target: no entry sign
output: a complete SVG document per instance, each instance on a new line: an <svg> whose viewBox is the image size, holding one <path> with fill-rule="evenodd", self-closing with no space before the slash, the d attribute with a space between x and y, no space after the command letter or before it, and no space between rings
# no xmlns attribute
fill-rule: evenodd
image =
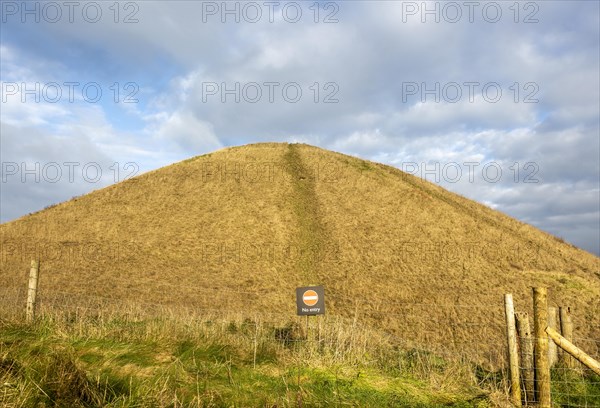
<svg viewBox="0 0 600 408"><path fill-rule="evenodd" d="M309 287L300 287L296 289L297 313L299 315L314 315L325 314L324 290L323 286L311 286Z"/></svg>

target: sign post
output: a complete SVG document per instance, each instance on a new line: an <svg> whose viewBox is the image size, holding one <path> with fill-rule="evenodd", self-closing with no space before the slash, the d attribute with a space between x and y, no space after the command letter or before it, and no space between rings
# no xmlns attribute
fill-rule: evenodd
<svg viewBox="0 0 600 408"><path fill-rule="evenodd" d="M306 316L306 331L307 339L309 339L309 316L321 315L325 314L325 303L324 286L309 286L307 287L300 287L296 289L297 316Z"/></svg>

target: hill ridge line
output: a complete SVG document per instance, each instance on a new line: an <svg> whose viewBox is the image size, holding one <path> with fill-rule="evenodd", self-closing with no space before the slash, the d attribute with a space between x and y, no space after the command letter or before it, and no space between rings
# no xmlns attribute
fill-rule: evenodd
<svg viewBox="0 0 600 408"><path fill-rule="evenodd" d="M403 181L433 198L438 200L461 212L474 220L483 222L493 227L510 235L515 236L524 243L532 243L532 241L523 235L520 229L531 225L510 217L521 224L518 229L512 228L493 218L507 215L495 209L486 207L486 209L491 210L492 214L486 214L481 207L475 212L471 210L464 204L460 202L458 198L473 201L449 190L444 190L447 196L436 191L432 187L441 187L434 183L419 178L409 173L404 172L396 167L384 164L378 164L393 173L401 173ZM539 250L543 249L548 255L559 256L565 256L565 254L559 254L546 242L535 242ZM580 268L586 268L575 256L567 255L568 259ZM535 228L551 239L558 240L556 237L536 227Z"/></svg>

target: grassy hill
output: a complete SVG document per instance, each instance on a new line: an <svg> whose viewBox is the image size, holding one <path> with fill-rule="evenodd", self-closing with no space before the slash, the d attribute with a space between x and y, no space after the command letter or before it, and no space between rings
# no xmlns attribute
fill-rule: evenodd
<svg viewBox="0 0 600 408"><path fill-rule="evenodd" d="M356 321L390 334L403 344L449 354L467 352L474 361L494 363L504 360L503 293L514 293L517 310L529 311L531 286L548 286L553 304L572 306L578 338L600 339L600 259L536 228L391 167L302 144L265 143L225 149L177 163L71 200L0 226L1 264L0 282L5 312L25 288L30 258L41 259L40 299L63 310L89 304L97 297L111 304L122 301L186 307L213 312L240 313L282 321L295 319L295 287L311 284L325 285L328 314ZM587 351L598 356L598 342L590 342Z"/></svg>

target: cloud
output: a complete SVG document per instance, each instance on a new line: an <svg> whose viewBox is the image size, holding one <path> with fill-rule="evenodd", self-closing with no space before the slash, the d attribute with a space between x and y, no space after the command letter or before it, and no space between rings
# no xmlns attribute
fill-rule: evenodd
<svg viewBox="0 0 600 408"><path fill-rule="evenodd" d="M192 114L188 112L176 112L171 115L161 122L156 132L157 137L165 140L178 146L185 151L195 151L201 153L205 153L222 148L223 146L214 133L212 125L209 123L198 119Z"/></svg>
<svg viewBox="0 0 600 408"><path fill-rule="evenodd" d="M113 164L112 160L97 148L89 138L84 136L70 138L49 134L35 127L19 127L2 122L0 129L2 136L2 149L1 160L2 172L0 206L2 210L0 215L2 222L39 210L46 206L67 200L74 196L80 195L95 189L114 183L114 174L110 168Z"/></svg>
<svg viewBox="0 0 600 408"><path fill-rule="evenodd" d="M441 2L367 2L321 3L318 9L301 2L302 19L292 24L286 1L270 10L260 3L262 19L253 23L250 2L135 2L137 10L121 8L117 24L109 3L103 4L103 19L93 25L78 17L74 22L28 24L25 31L18 19L3 23L1 82L98 81L108 97L92 105L79 98L76 103L21 103L19 94L2 106L2 155L15 162L27 158L25 151L14 146L14 134L32 134L38 146L61 146L79 155L78 142L105 160L139 163L143 171L225 146L264 141L302 141L400 167L408 162L431 166L458 163L465 172L464 162L480 162L473 183L466 176L453 183L441 178L439 184L596 251L600 240L592 230L600 216L597 194L600 174L599 137L600 88L598 46L598 2L578 2L575 8L563 2L508 3L496 2L502 13L498 22L491 22L480 3L471 15L460 1L461 18L452 24L452 4ZM133 81L139 88L136 104L112 103L110 86L117 81L123 97L123 84ZM501 166L503 177L492 184L481 175L484 164L494 162ZM14 186L11 191L32 202L44 203L43 195L33 195L31 188ZM439 24L420 8L437 9ZM133 10L138 22L125 24L122 19ZM222 6L239 9L240 15L223 14ZM302 91L302 97L296 100L284 91ZM534 177L539 183L523 183L527 176ZM323 23L328 15L339 22ZM494 91L499 87L502 93L496 100ZM43 159L42 147L34 159ZM216 4L215 14L205 8ZM262 97L253 100L258 88Z"/></svg>

